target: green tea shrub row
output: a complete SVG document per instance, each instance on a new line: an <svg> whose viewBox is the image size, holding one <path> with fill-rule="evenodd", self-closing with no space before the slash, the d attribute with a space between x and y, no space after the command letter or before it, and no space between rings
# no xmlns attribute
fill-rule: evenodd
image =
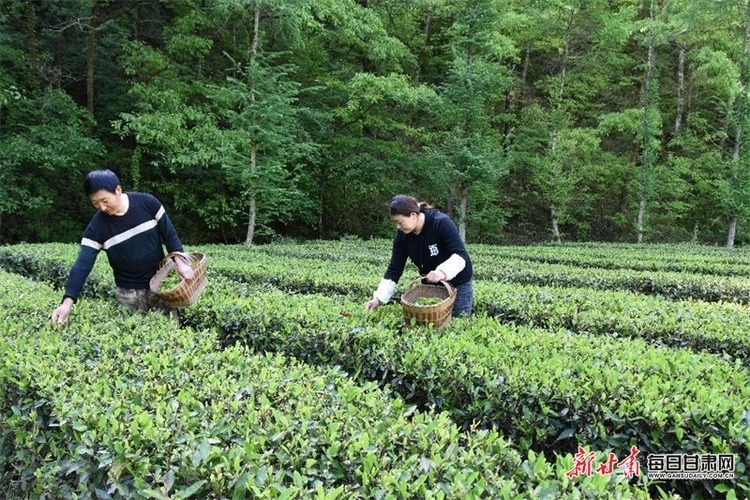
<svg viewBox="0 0 750 500"><path fill-rule="evenodd" d="M738 247L730 248L715 246L672 243L656 244L652 243L646 244L599 242L566 242L561 244L554 243L531 245L495 245L481 244L473 245L475 252L490 256L495 256L509 252L515 252L521 255L553 256L558 255L580 255L583 259L594 258L605 259L610 258L633 262L637 260L670 263L716 263L732 265L746 265L750 252L747 247Z"/></svg>
<svg viewBox="0 0 750 500"><path fill-rule="evenodd" d="M678 347L688 347L738 359L746 363L750 358L750 312L744 304L674 299L633 292L564 286L522 285L511 283L477 280L475 284L475 306L478 311L484 311L501 319L547 328L564 328L576 332L642 338L657 344ZM288 262L274 266L266 261L261 267L252 262L230 262L220 261L215 263L214 272L248 283L258 282L271 284L290 293L348 294L357 297L367 297L373 287L368 283L376 279L359 279L350 273L335 274L333 265L319 267L299 265ZM750 289L738 287L736 293L747 294ZM402 279L401 288L409 281L406 276ZM282 271L291 264L291 271ZM393 301L399 301L397 293ZM701 290L708 285L702 283Z"/></svg>
<svg viewBox="0 0 750 500"><path fill-rule="evenodd" d="M601 245L591 244L538 245L530 246L501 246L479 245L471 246L472 254L476 261L485 264L507 260L521 260L532 263L560 264L573 267L656 272L676 272L725 276L750 276L749 254L746 250L707 247L670 245L621 245L613 244Z"/></svg>
<svg viewBox="0 0 750 500"><path fill-rule="evenodd" d="M547 328L564 328L577 332L643 338L661 345L692 348L747 361L750 357L748 314L745 306L727 303L708 303L701 301L678 301L635 293L585 288L515 284L477 280L475 284L475 304L477 309L504 320ZM251 251L246 258L229 258L234 252L224 251L225 257L211 256L210 276L228 276L240 283L261 283L295 294L303 293L345 294L363 298L368 296L377 277L373 274L356 274L351 267L343 270L336 264L254 256ZM60 288L64 283L64 275L60 272L66 249L42 246L29 251L0 252L6 262L16 262L15 266L8 266L34 278L51 282ZM89 294L109 295L112 287L108 269L98 264L90 279Z"/></svg>
<svg viewBox="0 0 750 500"><path fill-rule="evenodd" d="M76 258L79 246L70 244L48 243L46 244L23 244L8 246L0 246L0 268L12 273L16 273L34 280L46 282L59 289L64 288L68 274ZM106 262L106 257L99 258L81 293L82 297L114 297L112 273Z"/></svg>
<svg viewBox="0 0 750 500"><path fill-rule="evenodd" d="M274 244L262 245L253 247L254 251L273 257L288 257L298 259L310 259L315 260L353 262L377 266L381 268L387 264L390 256L391 242L386 240L370 240L342 241L312 241L301 244ZM229 255L236 253L236 246L218 245L211 245L205 249L213 254L223 255L225 251Z"/></svg>
<svg viewBox="0 0 750 500"><path fill-rule="evenodd" d="M749 254L746 250L737 248L731 249L692 245L658 245L575 243L519 246L502 246L469 243L467 247L475 263L481 267L490 266L505 259L555 264L565 264L575 267L648 271L674 271L701 274L711 274L732 276L750 274ZM379 265L387 264L391 247L391 240L385 239L368 240L310 241L300 244L285 242L281 244L271 244L252 247L252 251L257 251L273 256L336 261L351 261ZM213 245L205 248L212 253L233 253L237 247L230 245Z"/></svg>
<svg viewBox="0 0 750 500"><path fill-rule="evenodd" d="M475 284L475 308L504 320L547 328L565 328L575 332L643 338L657 344L703 350L747 362L750 357L750 317L745 306L731 303L708 303L701 301L678 301L636 293L573 287L526 285L478 280ZM357 274L350 268L344 270L332 263L293 260L263 256L255 259L250 251L247 258L229 258L234 252L224 251L225 257L211 256L210 276L227 276L240 283L259 283L278 288L292 294L319 293L330 295L351 295L363 299L371 293L372 283L377 281L376 274ZM59 250L37 253L41 246L28 253L22 251L0 252L7 262L24 262L14 267L37 279L49 281L59 288L64 284L64 275L59 272L65 252ZM89 294L111 295L110 271L98 263L90 279ZM55 272L45 271L45 262ZM406 275L402 280L402 289L408 280ZM398 301L398 292L393 301Z"/></svg>
<svg viewBox="0 0 750 500"><path fill-rule="evenodd" d="M656 344L702 350L748 362L750 358L750 314L745 304L672 299L633 292L564 286L520 285L516 283L479 281L475 282L475 308L504 320L547 328L563 328L576 332L642 338ZM370 279L358 279L350 273L336 274L331 267L305 267L288 262L258 266L254 263L216 261L213 271L244 283L266 283L293 294L319 293L329 295L345 294L362 300L371 293ZM404 276L401 285L402 290L409 280ZM394 303L399 300L398 292L394 297ZM747 290L741 288L740 293L746 294ZM291 271L285 271L291 263Z"/></svg>
<svg viewBox="0 0 750 500"><path fill-rule="evenodd" d="M476 308L505 322L531 325L556 330L561 328L580 333L644 339L653 344L675 347L686 347L699 351L704 350L723 357L741 360L745 366L750 365L750 307L733 303L710 303L699 301L678 301L627 292L603 291L581 288L527 286L512 284L477 282L475 286Z"/></svg>
<svg viewBox="0 0 750 500"><path fill-rule="evenodd" d="M475 266L480 269L492 269L495 265L504 261L524 261L527 265L546 264L559 264L576 268L656 272L674 272L723 276L750 276L749 252L737 249L720 249L690 245L616 245L578 244L519 246L503 246L476 244L469 244L468 248ZM270 244L250 248L227 245L216 245L205 248L208 252L221 256L230 256L244 253L251 260L254 253L262 253L269 256L328 261L355 262L382 268L388 263L391 247L391 240L379 239L363 241L313 241L302 244Z"/></svg>
<svg viewBox="0 0 750 500"><path fill-rule="evenodd" d="M356 375L389 385L410 402L451 412L456 420L466 426L477 421L485 426L499 429L520 447L571 452L581 443L600 449L626 450L633 444L648 453L678 451L686 453L737 453L739 484L748 485L746 466L750 425L747 416L750 388L747 384L748 371L709 354L697 354L688 350L651 347L643 341L505 325L481 315L470 320L455 320L439 333L425 328L397 331L396 326L402 318L400 308L386 306L367 316L359 303L320 296L293 296L268 290L263 295L228 285L223 292L216 283L215 297L186 310L186 320L195 326L220 325L227 345L241 342L263 352L280 352L314 363L338 364Z"/></svg>
<svg viewBox="0 0 750 500"><path fill-rule="evenodd" d="M476 283L484 282L584 288L599 290L628 291L641 294L661 296L673 300L695 299L710 302L726 301L746 304L750 298L750 278L744 277L714 276L675 272L651 272L624 270L590 269L556 264L536 263L532 265L521 259L506 259L491 263L474 262ZM377 285L384 271L384 266L352 261L309 259L285 255L273 256L259 252L225 250L213 257L213 270L222 275L250 282L266 282L283 289L303 293L356 294L368 296ZM402 285L408 282L406 274L411 273L410 268L402 279Z"/></svg>
<svg viewBox="0 0 750 500"><path fill-rule="evenodd" d="M710 302L726 301L746 304L750 298L750 279L663 272L659 273L635 272L618 270L584 269L558 265L540 264L529 266L528 262L517 260L504 262L485 268L474 268L478 283L484 281L496 283L585 288L600 290L615 290L660 296L674 300L695 299ZM287 257L255 256L246 260L227 257L214 257L212 261L213 272L238 280L249 282L265 282L282 289L302 293L351 294L369 297L382 276L383 269L379 267L340 262L310 260ZM401 286L409 282L410 268L401 280Z"/></svg>
<svg viewBox="0 0 750 500"><path fill-rule="evenodd" d="M647 498L646 491L630 487L622 475L569 479L565 475L573 460L558 459L557 468L535 453L525 462L496 432L477 429L464 433L443 414L422 413L377 389L373 383L359 386L337 368L313 368L278 355L255 356L237 344L217 351L215 337L209 332L180 329L159 314L133 315L108 303L84 300L76 306L76 315L65 328L48 326L47 311L58 299L56 291L0 272L0 313L6 326L0 337L0 472L37 498L474 498L582 498Z"/></svg>
<svg viewBox="0 0 750 500"><path fill-rule="evenodd" d="M495 282L533 285L589 288L597 290L616 290L660 296L675 300L695 299L710 302L728 301L746 304L750 299L750 279L743 277L713 276L672 272L655 272L577 268L563 265L538 263L533 265L521 260L499 262L491 268L477 270L476 275L478 279Z"/></svg>
<svg viewBox="0 0 750 500"><path fill-rule="evenodd" d="M695 299L710 302L726 302L747 303L750 299L750 277L712 276L674 272L650 272L623 270L589 269L562 265L539 263L532 265L521 259L506 259L495 262L475 263L475 280L502 283L513 283L530 285L587 288L598 290L615 290L661 296L674 300ZM297 258L282 255L275 256L256 250L236 246L209 254L211 272L249 282L263 282L282 289L299 293L352 294L368 297L377 285L384 271L384 266L353 261ZM75 257L75 246L69 245L66 256L61 251L49 256L44 246L28 246L0 247L0 267L62 286L65 275ZM111 289L110 273L98 272L92 274L87 293L104 293ZM106 266L101 258L98 264Z"/></svg>

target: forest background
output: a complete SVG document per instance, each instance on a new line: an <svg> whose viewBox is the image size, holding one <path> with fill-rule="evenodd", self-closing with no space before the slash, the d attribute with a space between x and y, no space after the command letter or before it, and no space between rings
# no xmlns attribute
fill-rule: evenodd
<svg viewBox="0 0 750 500"><path fill-rule="evenodd" d="M109 167L120 176L124 189L150 192L161 198L185 243L259 243L281 238L318 239L391 236L393 229L384 206L393 194L405 193L435 204L453 217L467 241L505 244L550 241L696 242L732 246L750 241L750 101L748 97L750 0L0 0L0 243L78 241L93 211L81 188L86 171Z"/></svg>

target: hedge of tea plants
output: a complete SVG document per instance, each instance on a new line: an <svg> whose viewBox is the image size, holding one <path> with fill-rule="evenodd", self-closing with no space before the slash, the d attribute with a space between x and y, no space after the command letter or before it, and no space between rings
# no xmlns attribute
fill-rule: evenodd
<svg viewBox="0 0 750 500"><path fill-rule="evenodd" d="M586 244L576 244L520 246L470 245L471 257L479 271L492 270L496 264L507 261L516 263L520 261L532 266L536 263L559 264L576 268L657 272L678 272L682 274L698 274L734 277L750 277L750 263L745 250L688 245ZM316 241L297 245L288 243L264 245L251 249L268 255L319 260L329 260L381 265L387 264L390 248L390 240L347 240L334 242L328 241ZM228 251L236 254L236 247L210 246L208 250L213 254Z"/></svg>
<svg viewBox="0 0 750 500"><path fill-rule="evenodd" d="M484 427L499 429L522 449L551 450L563 453L574 451L580 443L598 449L625 449L635 443L647 454L679 449L686 453L737 453L739 483L747 485L746 464L750 433L748 372L738 363L685 349L658 347L639 339L626 339L504 324L481 314L470 320L455 320L442 330L398 328L402 317L398 308L385 306L369 316L361 312L361 303L338 297L299 295L268 291L261 295L220 280L214 284L215 294L185 312L185 321L197 327L220 325L223 342L227 345L238 343L251 346L258 352L282 352L314 364L337 364L360 378L378 381L397 391L407 402L448 411L464 428L478 422ZM235 294L231 299L219 289L227 286Z"/></svg>
<svg viewBox="0 0 750 500"><path fill-rule="evenodd" d="M464 431L476 426L500 430L522 452L543 450L567 454L579 444L619 452L636 443L645 452L736 453L739 459L734 483L696 482L661 485L664 489L685 494L747 493L749 395L746 389L747 334L741 330L748 324L742 277L708 273L644 272L556 265L561 286L542 284L551 269L548 264L525 261L525 276L536 276L536 284L528 285L511 272L503 280L476 278L475 289L477 316L468 322L454 322L439 334L429 329L404 329L398 305L385 306L369 316L362 313L363 304L382 275L389 247L371 241L363 245L348 241L323 246L331 253L325 258L322 244L208 248L212 283L199 304L184 311L183 325L199 330L214 329L221 346L248 346L256 353L278 353L305 361L308 365L341 366L362 384L375 381L417 407L445 410ZM0 247L0 266L61 286L60 272L44 272L74 260L76 247L47 252L34 246ZM649 294L621 291L629 274L636 290L664 275L679 292L668 298L656 286ZM585 277L606 276L597 286L573 287L582 272ZM475 268L490 268L489 251L481 248L475 261ZM104 283L110 280L107 268L94 270L93 283ZM731 302L695 300L720 296Z"/></svg>
<svg viewBox="0 0 750 500"><path fill-rule="evenodd" d="M613 266L618 261L613 257L611 266L597 267L584 264L588 254L582 253L576 262L573 251L565 250L569 256L565 264L551 263L545 260L536 261L519 258L506 258L502 254L486 250L486 246L477 246L480 250L475 254L472 246L472 258L476 280L498 283L585 288L595 290L625 291L677 300L693 299L711 302L732 302L746 304L750 298L750 274L735 270L732 275L727 264L715 261L710 268L704 263L701 272L676 271L665 265L656 270L642 270ZM383 275L390 247L381 242L369 242L363 247L351 242L327 242L307 245L269 245L260 249L234 246L208 247L206 251L211 253L215 270L223 274L244 276L250 280L270 280L275 285L313 292L334 293L371 293ZM674 266L687 266L692 259L688 256ZM280 263L286 265L286 272L280 275L277 271Z"/></svg>
<svg viewBox="0 0 750 500"><path fill-rule="evenodd" d="M723 276L750 276L750 264L745 250L689 245L657 245L607 244L575 244L523 246L502 246L476 245L471 255L482 261L515 260L552 264L560 264L583 268L619 269L637 271L662 272L662 271Z"/></svg>
<svg viewBox="0 0 750 500"><path fill-rule="evenodd" d="M698 300L674 300L630 292L593 290L584 288L506 284L479 282L475 286L476 308L505 322L530 325L551 329L565 329L573 332L643 339L654 345L689 348L712 353L722 358L741 361L745 367L750 367L750 307L744 304L730 303L710 303Z"/></svg>
<svg viewBox="0 0 750 500"><path fill-rule="evenodd" d="M480 279L475 282L475 308L506 321L550 328L565 328L575 332L586 332L634 338L643 338L660 345L693 348L740 360L747 364L750 357L750 310L742 303L746 290L740 281L731 288L739 293L731 296L732 302L708 302L698 299L676 300L662 296L608 289L585 288L568 286L524 285ZM291 293L345 294L365 300L379 279L381 268L317 261L313 266L303 259L285 257L270 260L266 257L245 256L242 250L242 258L218 255L213 258L213 272L240 282L268 284ZM677 286L695 291L696 287L687 282ZM414 278L406 274L402 281L402 288ZM696 295L705 296L703 283Z"/></svg>
<svg viewBox="0 0 750 500"><path fill-rule="evenodd" d="M59 292L19 276L0 272L0 313L5 327L0 335L0 477L26 497L41 498L379 498L648 498L644 488L629 485L624 475L597 475L572 480L564 474L574 466L571 457L559 457L554 464L531 452L525 461L496 431L474 429L464 433L443 413L423 412L369 383L357 384L338 368L307 365L284 355L256 355L239 344L219 348L212 330L184 328L158 314L132 315L104 300L80 301L66 327L52 327L47 316L59 299Z"/></svg>
<svg viewBox="0 0 750 500"><path fill-rule="evenodd" d="M575 332L585 332L646 339L655 344L679 347L688 347L747 362L750 352L748 348L748 315L743 300L745 278L723 279L733 284L726 289L743 290L728 301L711 303L693 297L683 300L648 294L607 289L546 285L527 285L478 279L475 284L475 308L506 321L549 328L565 328ZM356 256L367 255L362 248L352 252L355 257L354 261L341 261L352 242L344 242L332 249L326 247L333 257L329 259L319 258L323 251L320 244L302 245L269 245L255 250L242 247L210 247L212 273L225 276L239 282L256 283L281 289L293 294L317 293L367 298L379 280L383 270L380 266L359 262ZM43 245L44 246L0 247L0 264L6 269L62 286L70 260L74 258L75 246ZM86 287L85 296L103 296L111 293L111 277L101 258ZM677 285L685 294L695 289L688 281ZM402 289L415 277L407 272L402 280ZM301 258L308 247L312 257ZM686 280L693 280L696 275L688 274ZM368 242L369 246L378 249L376 243Z"/></svg>
<svg viewBox="0 0 750 500"><path fill-rule="evenodd" d="M211 265L215 272L251 282L262 281L274 286L304 293L351 294L370 294L381 278L385 268L389 247L381 241L362 243L345 241L321 243L306 245L270 245L266 247L210 246L200 250L211 254ZM474 258L475 280L498 283L585 288L595 290L627 291L677 300L695 299L710 302L731 302L745 304L750 298L750 276L740 273L730 277L718 271L712 274L669 271L638 271L630 269L613 269L532 262L527 260L496 258L486 251ZM0 267L34 277L41 276L56 283L62 282L77 252L76 245L18 245L0 247ZM105 267L84 290L87 295L95 295L107 290L106 283L112 282ZM52 264L50 268L43 268L44 264L34 264L33 254ZM321 246L327 248L328 258L323 257ZM715 269L722 269L724 265L716 262ZM98 267L106 266L101 258ZM101 282L97 279L103 275L106 281ZM43 266L35 272L35 265Z"/></svg>

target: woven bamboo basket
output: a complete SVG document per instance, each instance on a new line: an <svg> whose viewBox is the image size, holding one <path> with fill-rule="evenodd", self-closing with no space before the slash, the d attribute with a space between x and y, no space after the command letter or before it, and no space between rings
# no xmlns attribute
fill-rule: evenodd
<svg viewBox="0 0 750 500"><path fill-rule="evenodd" d="M412 317L416 325L422 325L433 324L436 329L441 329L450 321L457 291L447 281L442 281L438 284L424 284L421 277L410 284L408 288L401 296L401 302L404 314L404 318L407 326L412 326ZM415 303L419 298L435 298L443 299L434 304L422 305Z"/></svg>
<svg viewBox="0 0 750 500"><path fill-rule="evenodd" d="M180 308L189 306L197 300L207 284L206 267L206 254L198 252L185 253L181 252L172 252L161 262L155 274L150 281L150 290L159 296L163 303L172 308ZM188 260L194 271L194 278L187 280L180 278L180 282L170 289L162 290L162 284L171 272L177 273L176 265L172 258L176 254Z"/></svg>

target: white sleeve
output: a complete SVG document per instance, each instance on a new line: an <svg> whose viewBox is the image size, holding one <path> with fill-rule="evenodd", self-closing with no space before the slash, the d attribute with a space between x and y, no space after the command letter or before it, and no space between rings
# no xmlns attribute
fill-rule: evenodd
<svg viewBox="0 0 750 500"><path fill-rule="evenodd" d="M436 269L438 271L442 271L446 276L446 280L451 280L465 268L466 262L464 258L459 255L455 253L445 261L439 265Z"/></svg>
<svg viewBox="0 0 750 500"><path fill-rule="evenodd" d="M391 298L397 286L395 282L391 280L383 278L380 283L377 289L373 294L373 298L377 299L383 304L387 303Z"/></svg>

